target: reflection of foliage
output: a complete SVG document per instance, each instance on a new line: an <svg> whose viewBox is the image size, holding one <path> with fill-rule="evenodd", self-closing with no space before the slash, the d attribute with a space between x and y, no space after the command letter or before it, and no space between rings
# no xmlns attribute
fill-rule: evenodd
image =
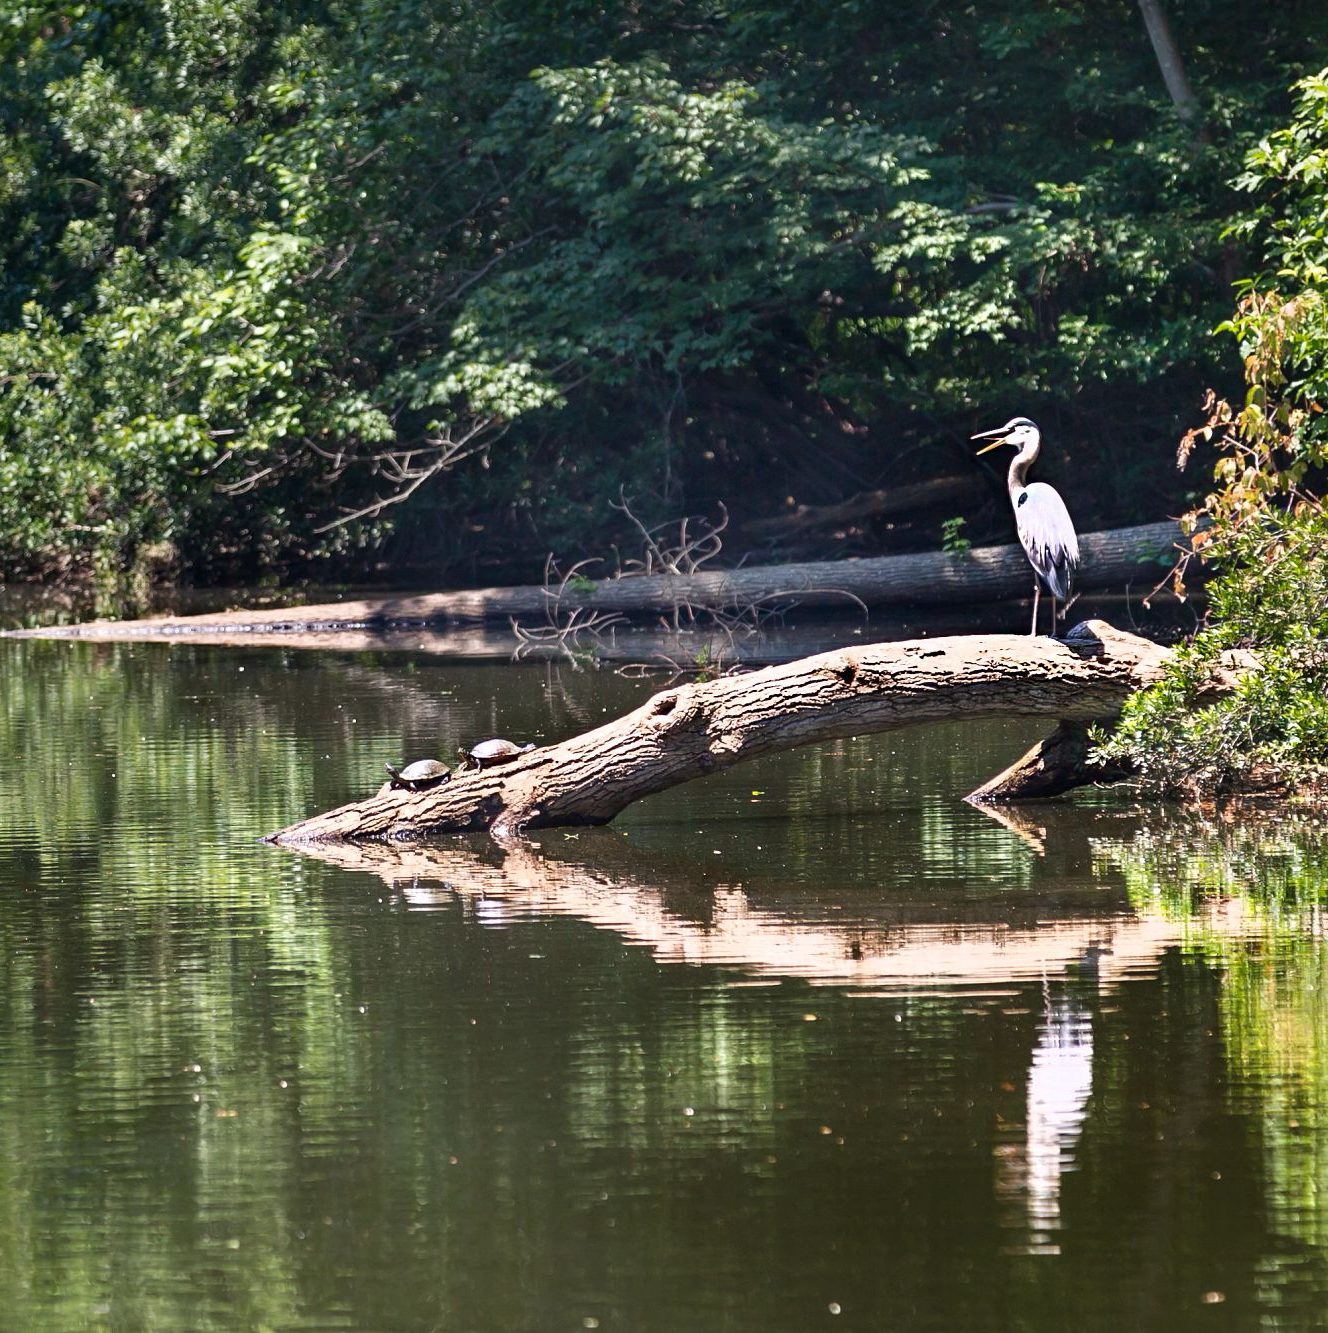
<svg viewBox="0 0 1328 1333"><path fill-rule="evenodd" d="M822 1211L860 1189L862 1208L877 1205L841 1145L819 1130L844 1132L849 1093L825 1093L841 1042L853 1042L877 1102L892 1077L943 1068L947 1100L958 1102L959 1069L976 1064L932 1057L950 1040L943 1005L919 1000L871 1022L806 1022L806 988L729 989L722 972L668 978L643 952L569 922L491 929L459 908L404 914L376 879L335 873L256 844L255 835L301 807L331 803L410 741L487 730L497 672L445 669L419 684L414 663L397 659L391 673L341 658L10 642L0 672L0 1299L15 1327L547 1327L551 1301L564 1302L570 1235L609 1275L657 1303L693 1260L694 1210L719 1181L740 1198L768 1195L811 1144L821 1171L795 1192L785 1180L779 1191L794 1228L822 1193ZM555 676L505 671L518 722L557 711ZM908 1140L938 1132L928 1105L898 1103L881 1138L909 1171ZM575 681L586 698L623 702L640 694L611 677ZM733 1323L754 1297L727 1278L714 1297ZM744 1251L749 1225L706 1232L705 1246ZM943 1141L968 1144L969 1124L940 1127ZM827 1020L849 1003L834 995L813 1002ZM643 1246L664 1255L641 1277Z"/></svg>
<svg viewBox="0 0 1328 1333"><path fill-rule="evenodd" d="M1263 1164L1265 1208L1281 1248L1300 1252L1301 1281L1321 1291L1328 1278L1328 1040L1328 947L1323 916L1328 903L1328 847L1322 822L1304 816L1238 824L1191 818L1144 830L1126 845L1102 848L1103 861L1125 874L1133 903L1141 910L1161 910L1185 922L1190 946L1223 972L1219 1008L1225 1065L1235 1101L1232 1111L1244 1117ZM1276 1308L1295 1294L1274 1264L1260 1273L1261 1297Z"/></svg>
<svg viewBox="0 0 1328 1333"><path fill-rule="evenodd" d="M1181 920L1195 918L1208 905L1238 903L1249 915L1291 927L1301 925L1328 900L1328 868L1320 823L1311 816L1285 815L1262 817L1254 813L1241 821L1196 813L1163 812L1152 818L1127 842L1102 841L1094 852L1099 867L1123 874L1132 905L1140 912L1161 912Z"/></svg>
<svg viewBox="0 0 1328 1333"><path fill-rule="evenodd" d="M1100 1311L1119 1297L1120 1271L1101 1256L1125 1254L1133 1293L1181 1326L1221 1255L1257 1256L1264 1237L1240 1212L1209 1206L1212 1169L1275 1221L1283 1248L1319 1246L1325 1212L1317 1185L1325 1109L1322 946L1312 932L1327 873L1321 829L1308 819L1258 829L1176 818L1121 845L1100 841L1092 878L1077 848L1061 872L967 809L918 797L962 788L966 770L989 770L1013 729L964 727L840 743L725 774L629 825L631 846L664 847L683 872L668 908L706 930L710 898L684 879L727 812L734 838L716 864L743 875L733 845L788 889L780 909L844 919L858 893L891 929L911 905L947 933L963 895L1000 895L1000 912L1064 911L1070 886L1100 897L1104 872L1126 874L1136 906L1190 921L1207 888L1261 916L1246 935L1192 927L1188 945L1102 999L1090 965L1068 986L1094 1023L1094 1089L1063 1203L1076 1242L1058 1265L1008 1260L1010 1232L991 1187L993 1157L1017 1136L1045 987L1023 976L991 994L855 995L793 981L754 987L740 969L668 964L576 919L486 917L486 899L437 887L435 911L406 911L377 877L346 874L254 844L253 834L377 781L381 762L497 730L572 729L643 694L615 677L431 666L407 655L379 660L155 647L0 644L0 930L0 1302L16 1327L577 1327L590 1289L626 1328L787 1327L789 1306L820 1311L828 1293L875 1325L990 1329L1009 1312L989 1294L1004 1279L1035 1309ZM1222 1130L1235 1114L1262 1156ZM956 1247L975 1281L953 1281ZM765 863L751 844L778 842Z"/></svg>
<svg viewBox="0 0 1328 1333"><path fill-rule="evenodd" d="M919 1170L911 1145L925 1135L962 1153L990 1119L975 1111L937 1125L928 1100L890 1102L894 1078L939 1078L947 1103L982 1066L980 1042L956 1043L955 1030L980 1022L923 999L862 1016L833 992L810 997L802 985L728 990L725 972L668 974L646 955L570 921L487 929L475 908L406 914L374 877L348 876L255 844L254 835L377 783L382 763L502 729L582 728L585 714L628 706L644 691L606 674L566 679L542 670L436 667L399 655L387 670L371 659L202 649L15 642L0 645L0 944L6 959L0 997L0 1300L16 1327L88 1327L109 1302L121 1327L292 1327L309 1322L404 1328L428 1320L498 1328L545 1328L551 1293L562 1292L570 1237L646 1300L661 1301L700 1243L729 1248L728 1275L752 1236L811 1225L810 1196L824 1217L858 1191L857 1213L888 1229L894 1214L858 1167L878 1137L902 1174ZM811 874L826 840L826 824L787 818L792 804L811 815L823 786L855 810L917 800L916 785L953 790L947 767L989 763L973 739L918 749L919 767L863 763L864 741L763 766L775 838L780 874ZM932 812L915 860L946 876L979 878L981 847L944 838L944 814ZM695 1235L694 1211L719 1181L742 1208L748 1186L778 1216ZM740 1325L755 1297L728 1277L713 1298ZM868 880L870 853L845 833L837 872ZM883 1130L846 1124L860 1097L889 1108ZM944 1199L922 1201L937 1231L949 1225ZM821 1160L815 1181L798 1179L808 1146ZM642 1279L639 1258L647 1243L665 1258ZM716 797L698 788L693 810L713 817ZM819 1126L847 1133L855 1158ZM763 1326L780 1324L772 1289ZM662 836L678 852L677 814Z"/></svg>

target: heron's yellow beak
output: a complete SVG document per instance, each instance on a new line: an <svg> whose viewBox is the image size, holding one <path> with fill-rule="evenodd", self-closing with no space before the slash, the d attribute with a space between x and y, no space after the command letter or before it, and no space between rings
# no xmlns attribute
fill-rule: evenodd
<svg viewBox="0 0 1328 1333"><path fill-rule="evenodd" d="M977 451L977 456L985 453L998 448L1006 442L1004 436L994 440Z"/></svg>

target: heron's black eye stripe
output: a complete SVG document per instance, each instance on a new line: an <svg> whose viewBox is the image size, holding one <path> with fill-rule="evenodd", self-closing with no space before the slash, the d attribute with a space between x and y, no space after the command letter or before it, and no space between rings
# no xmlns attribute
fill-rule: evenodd
<svg viewBox="0 0 1328 1333"><path fill-rule="evenodd" d="M1027 492L1023 492L1020 496L1017 503L1020 507L1027 502L1028 497Z"/></svg>

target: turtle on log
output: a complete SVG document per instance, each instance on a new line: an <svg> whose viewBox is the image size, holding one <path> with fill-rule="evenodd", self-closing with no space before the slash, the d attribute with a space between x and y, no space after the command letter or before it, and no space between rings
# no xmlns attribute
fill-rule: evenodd
<svg viewBox="0 0 1328 1333"><path fill-rule="evenodd" d="M465 756L463 766L468 769L482 769L495 766L512 761L521 755L535 749L534 743L519 745L509 740L498 738L483 741L473 746Z"/></svg>
<svg viewBox="0 0 1328 1333"><path fill-rule="evenodd" d="M440 785L451 777L450 770L440 761L432 759L414 761L400 769L387 762L384 766L391 778L384 787L389 790L399 790L422 791Z"/></svg>

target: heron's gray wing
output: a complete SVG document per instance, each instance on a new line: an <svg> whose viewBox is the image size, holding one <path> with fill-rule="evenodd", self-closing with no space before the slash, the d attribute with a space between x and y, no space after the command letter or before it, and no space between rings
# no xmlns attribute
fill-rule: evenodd
<svg viewBox="0 0 1328 1333"><path fill-rule="evenodd" d="M1061 599L1068 598L1074 573L1080 558L1077 536L1064 501L1054 488L1044 483L1034 482L1025 488L1015 501L1015 513L1018 535L1031 564L1053 595Z"/></svg>

